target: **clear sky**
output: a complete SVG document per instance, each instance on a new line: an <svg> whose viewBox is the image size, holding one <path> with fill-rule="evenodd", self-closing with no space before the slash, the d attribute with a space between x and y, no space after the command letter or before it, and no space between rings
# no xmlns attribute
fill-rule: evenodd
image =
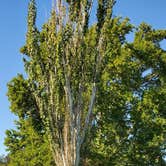
<svg viewBox="0 0 166 166"><path fill-rule="evenodd" d="M20 47L24 44L25 40L26 28L26 22L27 8L29 0L1 0L0 11L0 58L1 56L0 63L0 154L6 154L4 145L3 145L5 134L5 130L8 129L14 128L13 120L17 118L11 113L9 108L10 104L6 96L7 90L6 84L15 76L19 73L24 73L23 65L22 61L22 57L19 52ZM114 9L114 14L123 17L130 17L132 24L139 25L142 21L146 22L150 24L155 28L159 28L166 29L166 19L165 15L166 9L166 0L118 0ZM49 10L51 6L51 0L37 0L38 11L37 24L41 28L42 23L47 20L49 14Z"/></svg>

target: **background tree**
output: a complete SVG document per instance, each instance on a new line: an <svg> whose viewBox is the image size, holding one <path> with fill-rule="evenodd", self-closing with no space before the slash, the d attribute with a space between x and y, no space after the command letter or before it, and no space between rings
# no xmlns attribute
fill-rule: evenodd
<svg viewBox="0 0 166 166"><path fill-rule="evenodd" d="M114 43L109 47L113 50L108 53L106 62L110 65L105 65L105 69L103 71L97 97L97 108L95 112L97 119L97 124L94 130L94 134L96 138L92 141L92 145L90 147L91 154L94 159L91 164L96 160L98 160L100 164L105 163L105 165L155 165L165 165L164 156L165 158L165 132L166 118L164 113L165 98L164 100L165 92L165 69L166 65L165 60L166 52L160 47L160 42L166 38L166 30L155 30L150 26L144 23L141 24L135 33L135 38L133 43L125 43L122 36L122 40L119 39L118 30L122 31L122 26L116 23L115 26L106 28L110 31L108 38L111 41L108 43Z"/></svg>
<svg viewBox="0 0 166 166"><path fill-rule="evenodd" d="M40 120L38 109L34 99L33 98L30 89L28 85L28 81L24 79L22 75L19 75L11 81L8 85L8 96L11 103L11 107L10 107L13 113L17 116L18 116L18 120L16 122L16 127L18 127L14 130L7 130L6 133L5 145L6 145L9 152L8 156L9 160L9 166L19 166L17 165L23 166L28 165L35 166L39 166L53 165L53 161L51 153L49 146L48 138L45 133L45 128L42 123L41 118Z"/></svg>
<svg viewBox="0 0 166 166"><path fill-rule="evenodd" d="M0 155L0 166L7 166L8 162L8 157L4 155Z"/></svg>

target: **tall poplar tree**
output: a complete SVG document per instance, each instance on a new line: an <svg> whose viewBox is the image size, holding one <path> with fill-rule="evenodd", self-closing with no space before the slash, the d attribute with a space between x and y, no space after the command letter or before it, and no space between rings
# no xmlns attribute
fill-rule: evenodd
<svg viewBox="0 0 166 166"><path fill-rule="evenodd" d="M90 34L89 23L93 2L92 0L70 1L66 1L60 0L56 1L55 8L53 8L49 21L44 25L41 33L39 33L35 25L36 13L35 1L33 0L29 4L28 23L28 28L26 45L22 48L22 52L30 58L25 63L28 76L28 80L31 85L32 91L40 112L41 117L48 128L48 134L49 134L52 147L53 156L57 165L79 165L80 161L80 153L81 147L85 139L86 133L92 127L93 115L93 110L95 105L95 101L97 89L101 76L102 67L107 51L108 41L105 40L107 33L107 29L112 13L112 8L115 2L114 0L108 1L106 0L98 2L98 9L97 13L98 21L94 29L93 43L91 45L87 42ZM130 31L130 27L127 22L124 22L126 28L123 33L125 34Z"/></svg>

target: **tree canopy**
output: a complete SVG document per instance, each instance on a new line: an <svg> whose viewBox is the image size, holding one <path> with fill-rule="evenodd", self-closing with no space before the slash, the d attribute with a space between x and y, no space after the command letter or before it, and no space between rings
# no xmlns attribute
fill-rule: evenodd
<svg viewBox="0 0 166 166"><path fill-rule="evenodd" d="M157 30L144 22L138 27L133 26L128 18L112 17L115 0L98 0L97 14L97 23L90 25L89 20L94 13L91 12L93 4L93 0L71 0L69 1L57 0L51 12L50 18L43 26L40 32L36 25L36 14L37 14L35 1L31 0L29 4L28 17L27 21L28 25L26 39L26 43L20 50L24 55L23 59L27 78L19 75L12 80L8 85L8 96L11 103L11 111L18 116L17 126L17 130L7 130L5 143L9 151L9 157L11 165L43 165L72 166L85 165L108 166L113 165L118 166L137 165L158 166L165 165L166 127L165 99L166 95L166 51L162 48L160 43L166 38L166 30ZM135 33L133 42L127 41L126 35L130 33Z"/></svg>

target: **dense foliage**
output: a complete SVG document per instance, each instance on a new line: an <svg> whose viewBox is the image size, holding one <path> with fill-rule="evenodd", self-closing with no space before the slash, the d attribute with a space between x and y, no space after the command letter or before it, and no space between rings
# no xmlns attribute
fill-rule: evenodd
<svg viewBox="0 0 166 166"><path fill-rule="evenodd" d="M137 28L130 24L129 19L122 19L118 17L112 17L112 11L115 0L98 0L97 19L97 23L89 25L89 18L95 13L91 13L91 9L93 5L93 1L89 0L69 1L64 2L59 0L57 5L57 9L53 8L50 19L43 26L40 32L36 26L36 10L35 1L31 0L29 5L28 20L28 29L26 43L21 49L24 56L25 69L28 77L25 80L20 74L8 84L8 94L11 105L11 110L18 116L17 125L17 130L7 130L5 143L8 148L10 162L12 166L17 165L54 165L53 160L56 165L61 166L72 166L85 165L108 166L112 165L119 166L135 165L142 166L162 166L166 165L164 160L166 143L166 115L165 111L166 107L166 51L162 48L160 43L166 38L166 30L154 30L150 25L143 23ZM135 34L133 42L128 42L125 36L131 32Z"/></svg>
<svg viewBox="0 0 166 166"><path fill-rule="evenodd" d="M13 113L17 116L18 116L18 120L16 122L16 127L18 127L14 130L7 130L6 133L5 145L7 146L7 150L9 151L9 166L23 166L27 165L40 166L47 166L52 165L52 157L49 145L48 138L48 137L45 132L45 128L40 118L37 106L32 96L32 94L28 86L28 81L24 79L22 75L19 75L11 81L8 85L8 94L9 100L11 103L11 109Z"/></svg>

